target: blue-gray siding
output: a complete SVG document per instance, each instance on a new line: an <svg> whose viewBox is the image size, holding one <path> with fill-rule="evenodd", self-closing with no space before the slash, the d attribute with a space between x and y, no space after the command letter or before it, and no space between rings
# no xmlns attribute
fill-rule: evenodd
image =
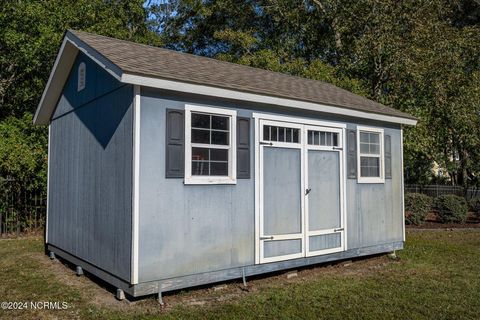
<svg viewBox="0 0 480 320"><path fill-rule="evenodd" d="M94 265L126 281L130 281L131 254L132 168L133 110L132 112L133 88L129 85L122 85L82 54L79 54L56 110L50 129L50 165L48 211L48 242L69 253ZM86 88L77 93L77 74L78 64L82 61L86 63Z"/></svg>
<svg viewBox="0 0 480 320"><path fill-rule="evenodd" d="M216 100L187 95L178 95L164 91L142 88L141 110L140 157L139 275L139 282L145 282L245 266L253 265L255 253L254 200L254 150L253 145L250 157L252 172L250 179L238 179L236 185L213 185L185 186L182 179L165 179L165 122L166 109L184 109L185 103L236 109L239 116L251 117L255 111L321 120L347 122L348 128L355 129L357 125L373 125L384 128L386 134L390 135L392 140L392 179L387 179L385 184L358 184L356 180L348 179L346 184L347 210L347 249L352 249L403 241L403 230L401 188L402 170L400 164L400 127L396 125L365 121L298 111L293 113L282 108ZM250 141L254 141L252 121ZM319 247L331 245L318 243Z"/></svg>

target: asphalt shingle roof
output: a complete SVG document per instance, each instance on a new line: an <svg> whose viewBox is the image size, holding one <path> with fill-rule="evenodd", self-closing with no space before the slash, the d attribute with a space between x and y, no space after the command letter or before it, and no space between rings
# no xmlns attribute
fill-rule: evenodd
<svg viewBox="0 0 480 320"><path fill-rule="evenodd" d="M415 119L411 115L360 96L325 82L303 78L246 66L221 61L214 59L112 38L84 32L68 30L88 45L120 68L125 73L178 81L264 95L328 105L366 112L410 119Z"/></svg>

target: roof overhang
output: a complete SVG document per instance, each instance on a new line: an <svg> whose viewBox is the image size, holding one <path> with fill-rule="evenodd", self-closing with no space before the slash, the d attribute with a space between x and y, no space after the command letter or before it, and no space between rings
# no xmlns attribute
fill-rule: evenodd
<svg viewBox="0 0 480 320"><path fill-rule="evenodd" d="M47 125L50 121L69 75L72 67L79 52L84 53L118 80L121 82L122 70L82 41L71 32L67 31L64 38L45 88L34 116L33 123L37 125Z"/></svg>
<svg viewBox="0 0 480 320"><path fill-rule="evenodd" d="M120 68L81 40L72 33L67 31L61 46L48 81L35 114L33 122L37 125L47 125L50 121L77 55L81 51L121 82L129 84L156 88L213 97L273 105L277 105L285 107L359 118L408 125L416 125L417 120L413 119L367 112L346 108L266 95L252 93L215 87L165 79L151 77L123 72Z"/></svg>

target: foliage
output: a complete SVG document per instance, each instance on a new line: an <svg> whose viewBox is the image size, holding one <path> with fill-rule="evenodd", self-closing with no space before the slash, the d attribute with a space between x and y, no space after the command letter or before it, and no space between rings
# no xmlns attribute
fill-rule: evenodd
<svg viewBox="0 0 480 320"><path fill-rule="evenodd" d="M475 197L477 198L473 198L469 201L469 205L471 210L479 220L480 218L480 197Z"/></svg>
<svg viewBox="0 0 480 320"><path fill-rule="evenodd" d="M441 222L446 223L465 223L468 211L468 206L466 200L462 197L450 194L448 195L441 195L435 199L435 206L437 213L438 218Z"/></svg>
<svg viewBox="0 0 480 320"><path fill-rule="evenodd" d="M0 122L0 176L23 183L27 183L27 189L39 188L44 189L46 185L47 157L47 127L36 127L32 126L32 115L27 113L22 118L16 118L11 116Z"/></svg>
<svg viewBox="0 0 480 320"><path fill-rule="evenodd" d="M480 4L473 0L456 1L438 0L433 1L419 0L398 1L394 0L316 0L298 1L284 0L236 1L228 0L216 1L180 0L152 7L157 24L162 26L162 34L168 47L258 67L326 81L414 115L420 120L417 126L405 128L405 162L407 182L425 184L432 181L432 168L437 164L445 174L435 180L465 187L479 184L480 174L480 95ZM171 14L158 15L167 8Z"/></svg>
<svg viewBox="0 0 480 320"><path fill-rule="evenodd" d="M142 0L128 1L81 0L77 1L67 0L39 1L16 1L2 1L0 8L0 179L10 179L9 187L15 195L24 195L33 190L45 193L46 187L47 145L47 129L32 126L32 115L39 101L66 29L84 30L128 40L157 45L161 44L161 38L152 30L148 20L148 12ZM28 225L28 212L18 204L14 203L10 217L18 219ZM7 191L2 190L1 197Z"/></svg>
<svg viewBox="0 0 480 320"><path fill-rule="evenodd" d="M408 224L420 225L424 222L426 217L431 210L432 206L433 199L427 195L419 193L405 193L405 212L406 210L405 222Z"/></svg>

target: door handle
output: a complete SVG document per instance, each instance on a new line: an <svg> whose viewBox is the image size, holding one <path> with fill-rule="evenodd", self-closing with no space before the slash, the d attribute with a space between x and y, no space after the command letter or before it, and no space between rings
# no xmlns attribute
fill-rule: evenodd
<svg viewBox="0 0 480 320"><path fill-rule="evenodd" d="M335 231L333 232L339 232L344 230L344 228L338 228L333 230Z"/></svg>
<svg viewBox="0 0 480 320"><path fill-rule="evenodd" d="M266 145L273 146L273 143L271 142L259 142L259 145Z"/></svg>
<svg viewBox="0 0 480 320"><path fill-rule="evenodd" d="M273 240L274 237L272 236L264 236L262 237L261 235L260 240Z"/></svg>
<svg viewBox="0 0 480 320"><path fill-rule="evenodd" d="M307 188L305 192L305 195L307 195L311 192L311 188Z"/></svg>
<svg viewBox="0 0 480 320"><path fill-rule="evenodd" d="M333 147L333 150L343 150L343 148L339 147Z"/></svg>

